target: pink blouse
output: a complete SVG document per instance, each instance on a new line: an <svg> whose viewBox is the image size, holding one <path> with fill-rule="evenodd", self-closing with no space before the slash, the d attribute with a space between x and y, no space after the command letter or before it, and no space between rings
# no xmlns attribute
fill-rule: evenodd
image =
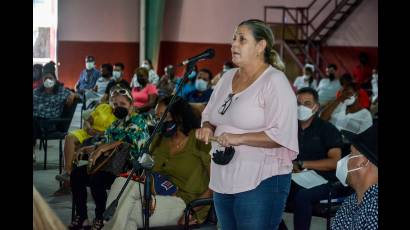
<svg viewBox="0 0 410 230"><path fill-rule="evenodd" d="M158 91L155 85L151 84L147 84L144 88L140 89L138 87L134 87L132 90L132 96L134 100L134 106L139 107L143 106L144 105L149 102L149 95L155 94L153 95L158 95Z"/></svg>
<svg viewBox="0 0 410 230"><path fill-rule="evenodd" d="M211 162L211 175L209 188L218 193L232 194L251 190L255 188L264 180L273 176L291 173L293 167L292 162L299 152L298 141L297 104L296 97L286 76L278 70L269 66L256 81L243 91L233 96L233 101L223 116L217 111L224 103L229 94L232 93L232 80L238 68L232 69L225 73L215 88L209 102L202 114L202 123L207 121L216 126L214 135L218 136L225 132L237 134L263 131L273 140L283 147L277 148L254 147L245 145L235 146L235 154L232 160L226 165L219 165ZM211 155L219 146L216 142L212 142Z"/></svg>

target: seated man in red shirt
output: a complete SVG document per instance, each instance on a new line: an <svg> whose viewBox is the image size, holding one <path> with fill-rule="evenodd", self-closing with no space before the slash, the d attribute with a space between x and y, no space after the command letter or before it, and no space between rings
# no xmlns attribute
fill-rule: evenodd
<svg viewBox="0 0 410 230"><path fill-rule="evenodd" d="M371 108L370 107L370 100L369 96L365 90L361 88L358 91L358 99L361 106L367 109ZM354 80L352 76L350 74L346 73L347 74L342 75L340 79L340 83L342 87L337 93L335 98L339 98L341 95L341 91L342 91L344 86L353 82L354 82Z"/></svg>

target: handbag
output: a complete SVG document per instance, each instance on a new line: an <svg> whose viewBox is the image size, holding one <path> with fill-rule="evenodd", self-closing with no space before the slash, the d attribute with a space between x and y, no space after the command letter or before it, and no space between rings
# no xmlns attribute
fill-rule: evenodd
<svg viewBox="0 0 410 230"><path fill-rule="evenodd" d="M154 212L156 208L156 195L169 196L175 196L179 188L175 185L165 176L155 172L154 171L151 175L150 194L151 192L151 202L149 206L149 215L151 216ZM145 176L137 176L133 175L132 180L136 181L145 185ZM123 173L118 176L120 176L126 178L130 175L127 171L127 173ZM141 200L143 201L143 209L145 209L147 205L145 204L145 200Z"/></svg>
<svg viewBox="0 0 410 230"><path fill-rule="evenodd" d="M178 189L178 188L175 184L170 181L168 177L156 172L152 172L151 175L150 187L150 191L152 195L173 196L177 193ZM133 175L132 180L139 182L145 185L145 176L139 176ZM123 173L118 176L120 176L126 178L130 175L127 171L127 173Z"/></svg>
<svg viewBox="0 0 410 230"><path fill-rule="evenodd" d="M108 150L102 153L95 161L95 165L88 164L87 169L88 174L92 175L101 170L104 171L114 173L112 174L117 175L126 170L126 165L128 158L129 148L129 144L125 143L120 143L113 146ZM93 152L89 155L92 156Z"/></svg>
<svg viewBox="0 0 410 230"><path fill-rule="evenodd" d="M155 172L154 171L151 175L151 191L154 195L171 196L175 195L177 192L178 191L178 187L171 182L168 178L168 177Z"/></svg>

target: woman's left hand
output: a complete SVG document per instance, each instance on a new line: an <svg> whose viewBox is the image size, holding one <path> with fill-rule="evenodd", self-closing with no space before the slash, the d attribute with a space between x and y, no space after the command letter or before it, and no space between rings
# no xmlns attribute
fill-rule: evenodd
<svg viewBox="0 0 410 230"><path fill-rule="evenodd" d="M242 135L240 134L223 133L217 138L217 142L224 147L236 146L241 145L241 139Z"/></svg>

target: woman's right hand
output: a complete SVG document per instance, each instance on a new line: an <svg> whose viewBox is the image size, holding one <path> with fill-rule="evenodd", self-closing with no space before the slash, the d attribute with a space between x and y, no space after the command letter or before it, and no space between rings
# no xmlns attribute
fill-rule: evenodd
<svg viewBox="0 0 410 230"><path fill-rule="evenodd" d="M211 137L213 137L214 133L213 129L209 127L205 126L201 128L196 130L195 134L197 139L201 141L205 142L205 144L208 144L210 136Z"/></svg>

